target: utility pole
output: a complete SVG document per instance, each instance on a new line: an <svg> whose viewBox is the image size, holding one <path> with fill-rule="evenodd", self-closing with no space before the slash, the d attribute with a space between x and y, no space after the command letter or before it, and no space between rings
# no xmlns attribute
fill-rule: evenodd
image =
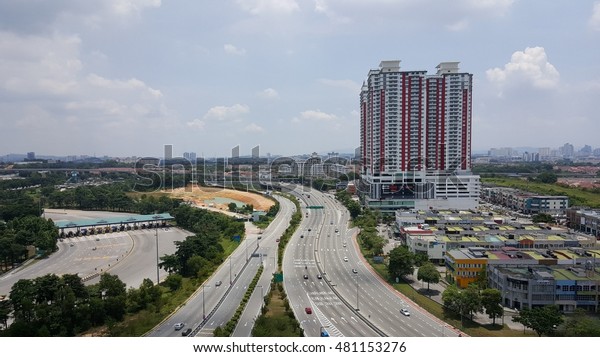
<svg viewBox="0 0 600 357"><path fill-rule="evenodd" d="M156 246L156 267L157 281L157 285L158 285L160 281L159 278L159 255L158 236L158 225L155 230Z"/></svg>
<svg viewBox="0 0 600 357"><path fill-rule="evenodd" d="M203 284L202 294L203 296L202 306L203 312L203 321L204 321L206 317L205 312L205 284Z"/></svg>
<svg viewBox="0 0 600 357"><path fill-rule="evenodd" d="M356 294L356 311L359 311L359 293L358 276L356 279L356 289L357 287Z"/></svg>

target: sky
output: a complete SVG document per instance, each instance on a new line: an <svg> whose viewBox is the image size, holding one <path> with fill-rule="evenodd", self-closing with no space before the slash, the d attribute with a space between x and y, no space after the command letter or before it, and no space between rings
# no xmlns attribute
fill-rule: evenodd
<svg viewBox="0 0 600 357"><path fill-rule="evenodd" d="M187 0L168 1L152 0L0 0L0 154L35 152L39 155L162 156L163 145L172 144L174 157L190 151L206 157L229 155L236 145L242 155L249 155L253 147L260 146L260 154L289 155L317 152L352 152L359 144L359 91L370 70L377 68L382 60L401 60L401 70L426 70L433 75L439 62L459 61L461 71L473 73L473 152L496 147L558 147L569 142L577 148L586 144L600 148L600 1L542 0Z"/></svg>

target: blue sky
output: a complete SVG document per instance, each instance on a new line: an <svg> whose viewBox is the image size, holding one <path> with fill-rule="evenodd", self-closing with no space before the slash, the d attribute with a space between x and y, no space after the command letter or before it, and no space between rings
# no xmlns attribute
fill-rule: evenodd
<svg viewBox="0 0 600 357"><path fill-rule="evenodd" d="M600 148L600 119L597 101L600 96L600 1L498 0L260 0L215 1L105 0L90 1L68 0L17 0L0 2L0 154L33 152L40 154L59 155L160 156L163 144L173 144L175 156L190 150L206 156L226 155L238 144L242 155L250 153L252 147L260 146L261 154L295 154L336 150L351 152L359 143L358 99L360 86L370 68L377 68L381 60L401 60L402 69L435 71L435 66L442 61L460 61L461 71L474 73L473 130L473 151L506 146L557 147L569 141L577 148L586 144Z"/></svg>

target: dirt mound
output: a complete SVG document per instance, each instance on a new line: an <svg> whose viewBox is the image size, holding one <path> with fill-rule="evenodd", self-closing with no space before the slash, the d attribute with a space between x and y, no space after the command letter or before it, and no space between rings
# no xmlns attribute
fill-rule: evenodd
<svg viewBox="0 0 600 357"><path fill-rule="evenodd" d="M180 198L187 201L191 201L200 206L209 206L221 209L228 209L228 204L233 201L241 202L244 204L251 204L257 210L268 211L271 206L275 204L273 201L261 195L253 193L235 190L212 187L199 187L195 185L184 188L175 189L171 192L171 196L175 198Z"/></svg>

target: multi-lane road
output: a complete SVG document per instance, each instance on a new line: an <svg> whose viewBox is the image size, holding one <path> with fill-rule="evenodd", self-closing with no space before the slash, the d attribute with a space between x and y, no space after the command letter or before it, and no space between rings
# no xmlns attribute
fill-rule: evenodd
<svg viewBox="0 0 600 357"><path fill-rule="evenodd" d="M321 329L325 328L331 336L457 336L456 332L445 327L445 324L414 304L408 299L393 289L375 273L361 255L355 239L357 231L349 228L349 216L347 210L329 194L312 190L294 193L304 202L303 207L304 219L300 229L293 238L284 257L284 281L287 293L294 311L304 330L306 336L319 336ZM410 317L400 313L400 309L409 309ZM306 313L309 307L312 313Z"/></svg>
<svg viewBox="0 0 600 357"><path fill-rule="evenodd" d="M256 288L238 324L236 335L249 336L255 318L260 311L262 299L257 294L267 294L271 278L277 267L277 241L287 227L295 208L289 200L275 197L280 201L280 209L274 220L264 232L260 233L247 234L246 238L221 266L181 307L154 329L146 336L181 336L181 332L189 328L193 329L189 336L200 336L211 337L215 328L225 325L231 318L237 309L250 283L258 271L259 266L263 265L264 269L258 285L262 287ZM175 323L185 323L185 328L181 330L174 330Z"/></svg>

